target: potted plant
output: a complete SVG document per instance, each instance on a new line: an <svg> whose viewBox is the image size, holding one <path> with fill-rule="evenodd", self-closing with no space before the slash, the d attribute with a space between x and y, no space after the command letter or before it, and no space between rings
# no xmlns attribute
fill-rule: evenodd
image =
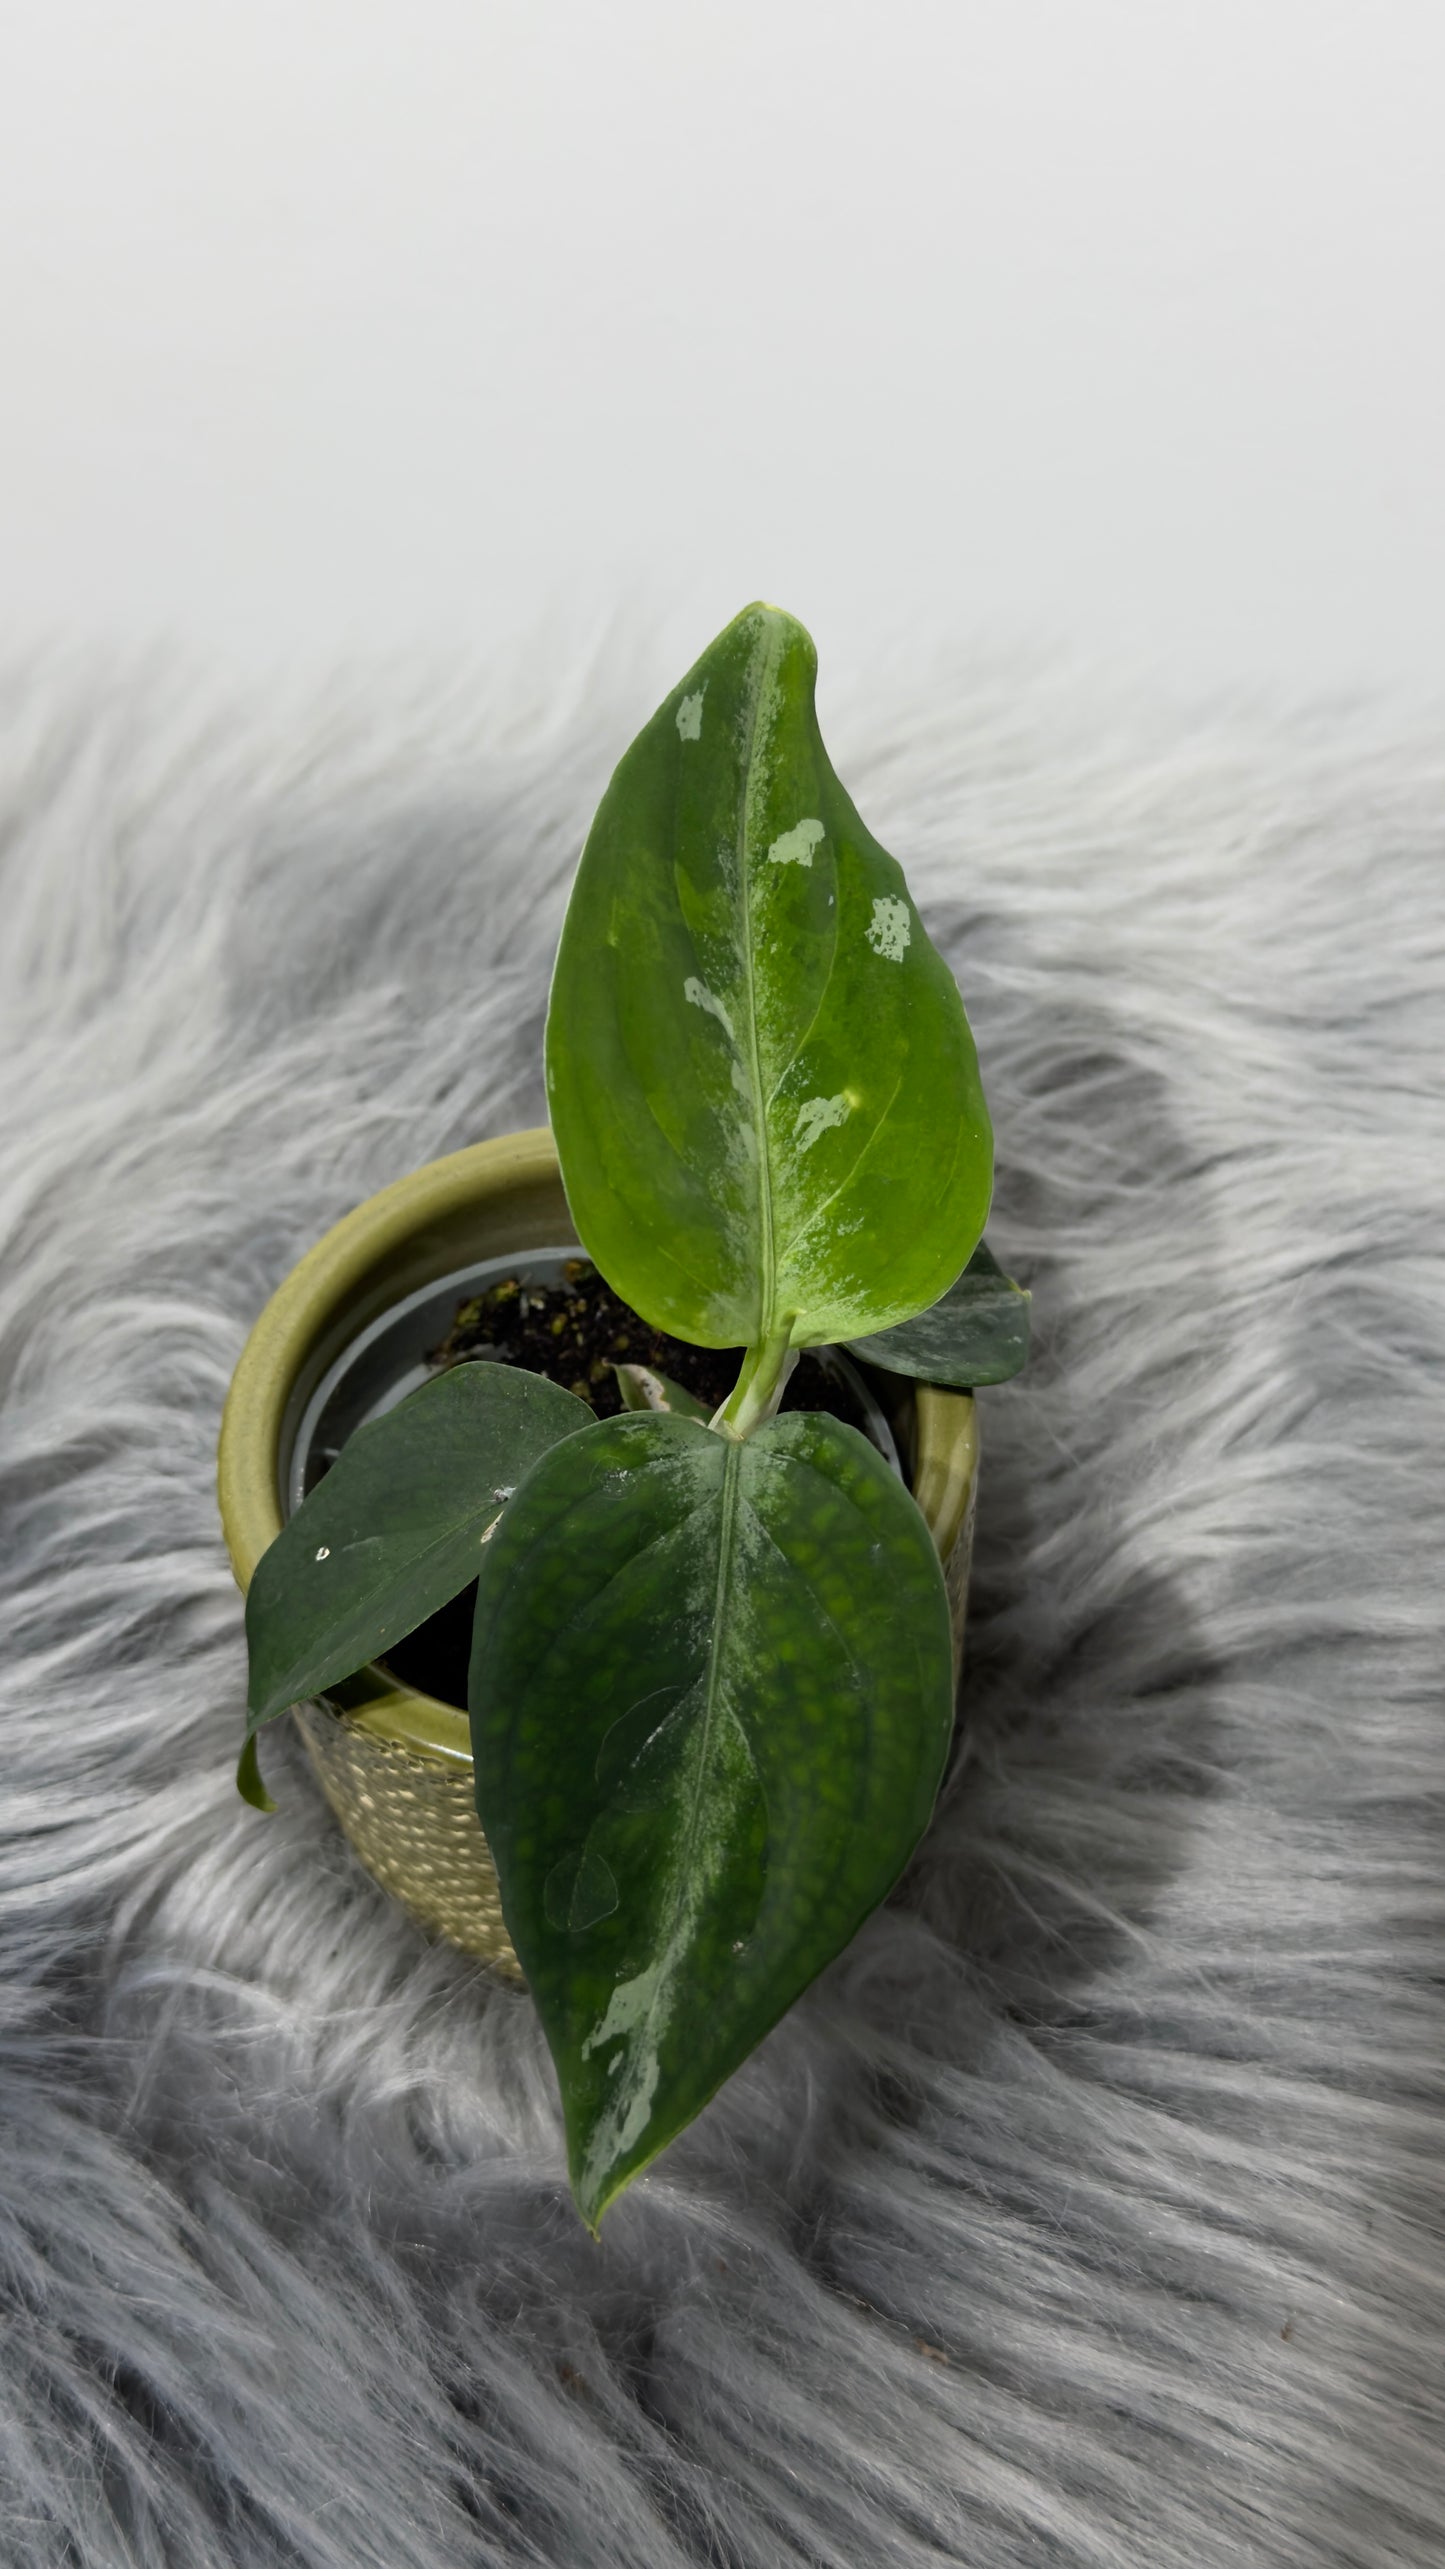
<svg viewBox="0 0 1445 2569"><path fill-rule="evenodd" d="M508 1939L538 2007L560 2080L574 2196L588 2226L694 2115L891 1889L929 1819L953 1733L957 1632L975 1459L971 1387L1018 1369L1028 1306L981 1245L992 1177L991 1134L962 1003L892 860L870 836L829 763L814 716L815 651L799 624L758 605L727 626L641 732L608 787L583 853L556 958L545 1042L551 1131L454 1155L349 1216L283 1287L242 1357L222 1433L222 1511L246 1597L251 1676L241 1790L266 1808L255 1743L265 1723L299 1705L330 1793L384 1879L377 1790L344 1779L358 1742L430 1773L371 1777L393 1803L394 1888L454 1863L458 1791L474 1794ZM468 1714L426 1680L459 1649Z"/></svg>

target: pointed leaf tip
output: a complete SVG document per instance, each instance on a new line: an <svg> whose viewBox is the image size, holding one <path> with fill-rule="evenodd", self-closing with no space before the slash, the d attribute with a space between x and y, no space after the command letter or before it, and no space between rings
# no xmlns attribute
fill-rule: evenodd
<svg viewBox="0 0 1445 2569"><path fill-rule="evenodd" d="M260 1770L257 1739L252 1733L246 1739L237 1762L236 1787L241 1797L253 1808L265 1814L273 1814L277 1807L266 1787Z"/></svg>

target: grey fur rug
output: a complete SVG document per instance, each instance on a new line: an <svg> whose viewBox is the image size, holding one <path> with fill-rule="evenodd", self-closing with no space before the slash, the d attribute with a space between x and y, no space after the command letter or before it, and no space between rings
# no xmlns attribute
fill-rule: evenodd
<svg viewBox="0 0 1445 2569"><path fill-rule="evenodd" d="M591 2244L568 2206L551 2078L526 1999L422 1941L351 1862L294 1749L271 1752L283 1810L268 1824L231 1790L243 1688L241 1617L213 1514L213 1445L229 1369L264 1298L319 1230L380 1183L461 1142L538 1119L545 980L572 859L611 762L673 673L631 663L583 683L339 691L307 708L197 712L160 682L11 678L3 718L3 1578L5 2078L0 2172L6 2569L914 2568L1218 2569L1225 2562L1423 2569L1445 2557L1445 1907L1440 1689L1445 760L1438 736L1376 710L1163 712L1045 676L961 668L828 697L834 754L955 963L978 1035L1001 1146L995 1243L1035 1291L1038 1357L1024 1380L990 1396L967 1689L973 1744L905 1890Z"/></svg>

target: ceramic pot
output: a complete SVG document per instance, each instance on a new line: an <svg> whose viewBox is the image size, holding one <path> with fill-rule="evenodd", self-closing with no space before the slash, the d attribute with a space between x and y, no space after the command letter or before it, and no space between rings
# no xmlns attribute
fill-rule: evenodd
<svg viewBox="0 0 1445 2569"><path fill-rule="evenodd" d="M232 1566L243 1592L261 1556L349 1434L426 1377L425 1354L445 1335L457 1306L496 1274L521 1273L549 1282L579 1250L547 1127L465 1149L428 1164L367 1200L323 1237L286 1279L256 1322L234 1374L223 1417L218 1462L219 1507ZM295 1714L326 1799L364 1865L422 1926L514 1977L518 1970L502 1917L497 1878L475 1811L468 1717L460 1707L415 1691L378 1663ZM965 1609L978 1451L973 1397L873 1372L866 1376L945 1565L958 1667Z"/></svg>

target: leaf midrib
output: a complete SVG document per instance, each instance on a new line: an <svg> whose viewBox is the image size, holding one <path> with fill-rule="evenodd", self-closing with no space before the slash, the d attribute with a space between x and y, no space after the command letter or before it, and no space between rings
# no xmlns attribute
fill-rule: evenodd
<svg viewBox="0 0 1445 2569"><path fill-rule="evenodd" d="M781 659L782 641L770 619L764 622L762 639L754 661L743 758L744 771L736 847L738 933L741 943L748 1016L747 1065L758 1154L760 1231L759 1254L761 1290L759 1336L764 1343L773 1335L776 1324L776 1262L774 1240L773 1174L757 1015L751 897L752 883L750 862L757 738L763 700Z"/></svg>
<svg viewBox="0 0 1445 2569"><path fill-rule="evenodd" d="M730 1442L725 1453L723 1481L718 1496L718 1557L711 1636L694 1769L696 1788L691 1796L684 1838L671 1871L666 1925L657 1942L659 1966L673 1952L682 1909L684 1889L691 1879L710 1764L711 1741L720 1688L720 1673L727 1622L725 1611L742 1500L740 1487L744 1447ZM659 2005L668 1983L661 1967L639 2026L632 2028L626 2042L628 2054L635 2057L636 2036L642 2032L653 2045Z"/></svg>

